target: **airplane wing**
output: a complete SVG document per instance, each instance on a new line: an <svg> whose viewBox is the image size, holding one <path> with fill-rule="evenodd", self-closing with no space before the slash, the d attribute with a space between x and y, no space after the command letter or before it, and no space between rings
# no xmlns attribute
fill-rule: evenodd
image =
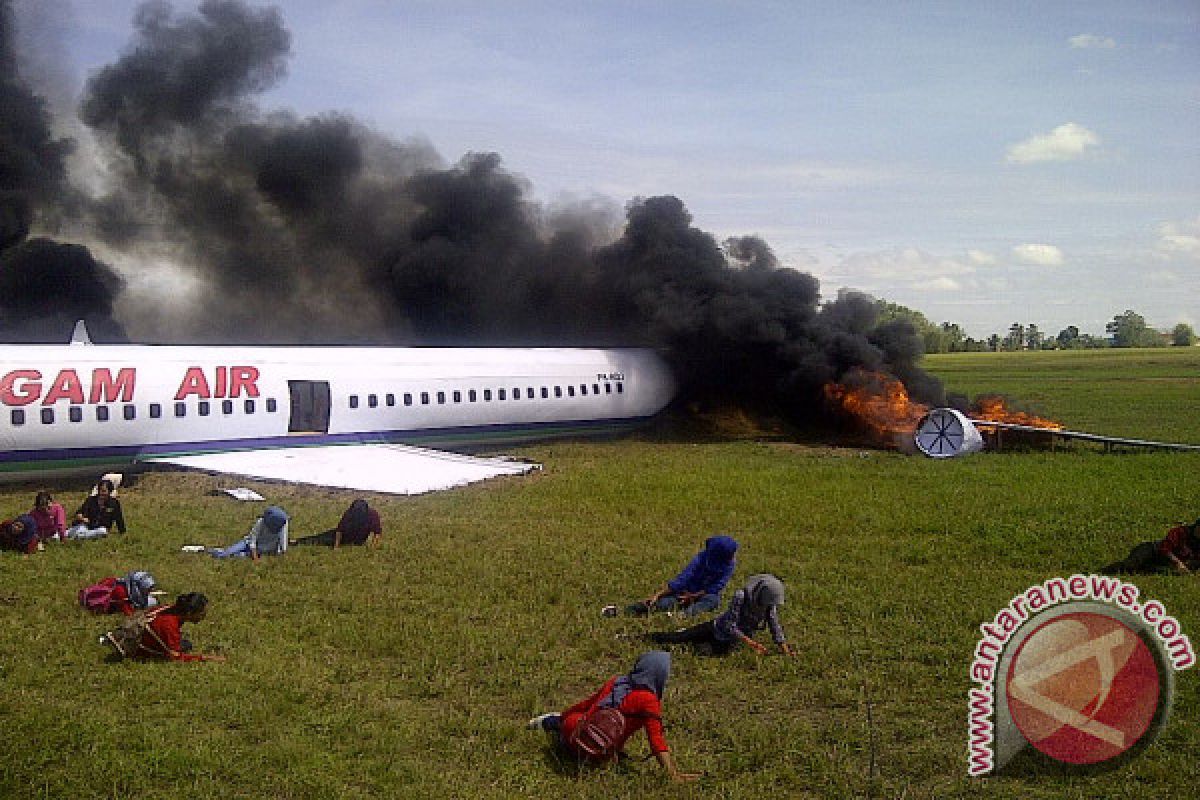
<svg viewBox="0 0 1200 800"><path fill-rule="evenodd" d="M149 456L138 459L145 464L169 464L189 469L232 474L252 478L396 494L416 494L452 488L498 476L523 474L542 467L537 464L494 458L484 458L408 446L380 443L234 451L199 455Z"/></svg>

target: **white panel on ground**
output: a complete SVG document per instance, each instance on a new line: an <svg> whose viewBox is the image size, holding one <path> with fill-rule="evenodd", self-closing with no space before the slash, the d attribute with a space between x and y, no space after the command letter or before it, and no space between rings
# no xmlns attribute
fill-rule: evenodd
<svg viewBox="0 0 1200 800"><path fill-rule="evenodd" d="M165 463L186 468L270 480L397 494L416 494L452 488L502 475L514 475L540 469L540 465L495 458L483 458L400 445L376 444L285 448L193 455L150 457L142 459L145 463Z"/></svg>

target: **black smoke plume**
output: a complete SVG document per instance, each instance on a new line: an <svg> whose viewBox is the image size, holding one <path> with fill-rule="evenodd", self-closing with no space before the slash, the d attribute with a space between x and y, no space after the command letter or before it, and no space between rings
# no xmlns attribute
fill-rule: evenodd
<svg viewBox="0 0 1200 800"><path fill-rule="evenodd" d="M62 215L77 210L78 197L67 182L66 161L73 143L53 136L51 118L45 102L20 81L16 54L14 12L9 0L0 0L0 339L23 342L66 339L76 319L86 319L102 337L120 341L125 335L112 316L112 302L122 283L108 267L94 260L85 246L59 244L46 239L26 240L32 227L39 218L49 226Z"/></svg>
<svg viewBox="0 0 1200 800"><path fill-rule="evenodd" d="M879 327L873 299L850 291L823 305L815 277L780 266L767 243L753 236L721 242L695 227L683 203L672 195L634 199L626 208L624 226L610 207L548 208L532 201L530 188L492 153L473 153L448 167L426 141L389 139L341 113L308 116L259 109L253 98L284 78L291 40L279 10L254 8L239 0L204 0L196 14L177 15L166 2L146 2L135 15L133 39L120 59L89 77L79 111L107 158L108 186L73 215L94 242L126 256L130 290L115 299L122 320L138 337L157 341L523 345L646 345L663 351L677 370L685 400L742 406L799 416L819 404L822 386L860 368L899 375L922 400L941 395L940 386L917 367L921 339L903 322ZM165 260L179 277L173 297L149 299L133 287ZM61 168L61 156L38 161Z"/></svg>

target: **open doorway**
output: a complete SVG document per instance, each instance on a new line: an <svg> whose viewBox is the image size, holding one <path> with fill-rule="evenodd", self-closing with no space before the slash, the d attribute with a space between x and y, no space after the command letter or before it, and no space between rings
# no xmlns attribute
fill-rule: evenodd
<svg viewBox="0 0 1200 800"><path fill-rule="evenodd" d="M299 433L327 433L329 428L330 406L330 389L327 381L288 381L291 407L288 432Z"/></svg>

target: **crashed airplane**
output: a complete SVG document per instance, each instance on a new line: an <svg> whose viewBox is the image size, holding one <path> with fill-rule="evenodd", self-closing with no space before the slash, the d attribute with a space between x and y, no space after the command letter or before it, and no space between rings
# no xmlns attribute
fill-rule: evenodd
<svg viewBox="0 0 1200 800"><path fill-rule="evenodd" d="M652 417L670 402L676 386L666 362L648 349L343 347L222 347L91 344L80 322L70 345L0 345L0 481L102 471L137 463L163 463L251 477L398 493L413 493L509 472L523 472L536 466L494 459L476 459L431 448L472 446L624 431Z"/></svg>

